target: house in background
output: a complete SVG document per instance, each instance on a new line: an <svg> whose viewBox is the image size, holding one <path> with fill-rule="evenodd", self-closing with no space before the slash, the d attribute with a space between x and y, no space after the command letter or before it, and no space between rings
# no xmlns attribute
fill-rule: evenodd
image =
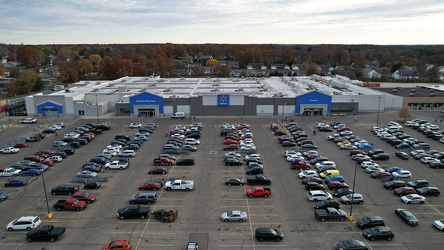
<svg viewBox="0 0 444 250"><path fill-rule="evenodd" d="M406 70L399 70L395 71L392 75L392 78L396 80L402 80L415 79L419 79L419 75L415 70L411 70L410 69Z"/></svg>

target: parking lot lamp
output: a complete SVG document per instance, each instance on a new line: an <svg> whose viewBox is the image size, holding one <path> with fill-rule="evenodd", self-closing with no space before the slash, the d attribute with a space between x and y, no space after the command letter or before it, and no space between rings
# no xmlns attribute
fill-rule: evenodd
<svg viewBox="0 0 444 250"><path fill-rule="evenodd" d="M380 122L379 124L380 109L380 102L382 97L380 95L378 98L378 109L377 118L377 122L376 126L379 126Z"/></svg>
<svg viewBox="0 0 444 250"><path fill-rule="evenodd" d="M351 197L350 209L350 213L349 218L348 216L349 221L353 221L353 217L352 213L354 200L355 186L356 181L356 177L358 162L356 162L355 165L355 167L353 181Z"/></svg>
<svg viewBox="0 0 444 250"><path fill-rule="evenodd" d="M52 218L52 214L49 209L48 197L47 194L45 181L44 176L43 169L41 173L43 184L45 198L47 209L47 219L51 219Z"/></svg>
<svg viewBox="0 0 444 250"><path fill-rule="evenodd" d="M96 109L97 119L97 123L100 124L99 117L99 109L98 100L98 96L99 95L95 94L96 100Z"/></svg>

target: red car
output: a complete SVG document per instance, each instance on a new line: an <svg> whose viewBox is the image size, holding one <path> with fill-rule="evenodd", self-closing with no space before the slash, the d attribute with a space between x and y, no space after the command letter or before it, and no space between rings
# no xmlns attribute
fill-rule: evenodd
<svg viewBox="0 0 444 250"><path fill-rule="evenodd" d="M287 133L281 130L276 130L275 132L274 130L274 135L281 136L282 135L286 135Z"/></svg>
<svg viewBox="0 0 444 250"><path fill-rule="evenodd" d="M36 153L36 155L39 154L46 154L50 156L56 153L55 151L51 150L47 149L49 150L41 150Z"/></svg>
<svg viewBox="0 0 444 250"><path fill-rule="evenodd" d="M96 199L96 195L85 192L77 192L72 195L72 198L75 198L81 201L84 201L89 204L90 203L94 202Z"/></svg>
<svg viewBox="0 0 444 250"><path fill-rule="evenodd" d="M251 127L247 124L241 124L236 128L239 130L241 130L245 128L245 129L249 129Z"/></svg>
<svg viewBox="0 0 444 250"><path fill-rule="evenodd" d="M375 172L370 175L372 178L378 179L384 176L391 176L391 174L387 172Z"/></svg>
<svg viewBox="0 0 444 250"><path fill-rule="evenodd" d="M17 143L17 144L13 146L16 148L25 148L29 146L29 144L25 143Z"/></svg>
<svg viewBox="0 0 444 250"><path fill-rule="evenodd" d="M224 146L224 149L222 150L227 151L234 151L238 150L238 145L234 144L232 144Z"/></svg>
<svg viewBox="0 0 444 250"><path fill-rule="evenodd" d="M331 190L335 190L345 188L349 188L349 186L345 183L337 181L330 181L328 184L328 188Z"/></svg>
<svg viewBox="0 0 444 250"><path fill-rule="evenodd" d="M42 157L34 155L30 156L28 156L24 157L24 160L28 160L33 161L39 163L43 162L45 159Z"/></svg>
<svg viewBox="0 0 444 250"><path fill-rule="evenodd" d="M153 164L157 166L161 165L164 166L171 166L176 162L172 159L164 158L156 158L153 160Z"/></svg>
<svg viewBox="0 0 444 250"><path fill-rule="evenodd" d="M410 194L416 194L416 190L414 188L410 187L402 187L394 189L394 194L398 196L402 196Z"/></svg>
<svg viewBox="0 0 444 250"><path fill-rule="evenodd" d="M163 174L161 175L168 173L168 169L163 167L154 167L156 168L152 168L151 171L150 169L148 173L151 174Z"/></svg>
<svg viewBox="0 0 444 250"><path fill-rule="evenodd" d="M132 245L131 244L128 240L116 240L105 244L103 248L105 250L112 250L116 249L123 250L131 250Z"/></svg>
<svg viewBox="0 0 444 250"><path fill-rule="evenodd" d="M91 139L95 139L95 135L92 133L86 133L82 135L89 136L90 136Z"/></svg>
<svg viewBox="0 0 444 250"><path fill-rule="evenodd" d="M368 154L364 151L359 150L357 149L353 149L352 151L351 149L349 155L351 156L357 154L361 154L366 155Z"/></svg>
<svg viewBox="0 0 444 250"><path fill-rule="evenodd" d="M147 182L140 185L139 185L138 189L141 190L154 190L152 191L159 190L161 188L161 184L157 182L154 182L150 181L152 182Z"/></svg>
<svg viewBox="0 0 444 250"><path fill-rule="evenodd" d="M310 160L315 158L319 156L318 154L311 154L307 155L306 159L307 157L307 160Z"/></svg>
<svg viewBox="0 0 444 250"><path fill-rule="evenodd" d="M54 164L54 162L48 159L44 159L41 163L42 163L48 166L49 167L53 166Z"/></svg>
<svg viewBox="0 0 444 250"><path fill-rule="evenodd" d="M291 169L296 169L300 170L300 169L304 170L306 169L310 169L311 165L306 161L298 161L300 162L295 162L291 164Z"/></svg>
<svg viewBox="0 0 444 250"><path fill-rule="evenodd" d="M350 128L348 127L343 127L338 129L337 128L337 132L348 131L350 131Z"/></svg>
<svg viewBox="0 0 444 250"><path fill-rule="evenodd" d="M229 139L227 139L223 141L223 144L226 145L236 144L239 143L235 140Z"/></svg>

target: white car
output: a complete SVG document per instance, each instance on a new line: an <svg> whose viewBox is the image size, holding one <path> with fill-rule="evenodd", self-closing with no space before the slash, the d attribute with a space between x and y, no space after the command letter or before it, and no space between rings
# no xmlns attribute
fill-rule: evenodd
<svg viewBox="0 0 444 250"><path fill-rule="evenodd" d="M95 177L98 175L96 174L98 173L94 172L88 170L85 170L81 171L77 173L77 177L84 178L90 178Z"/></svg>
<svg viewBox="0 0 444 250"><path fill-rule="evenodd" d="M361 167L365 169L365 168L370 167L379 167L379 165L378 164L371 161L364 161L361 163Z"/></svg>
<svg viewBox="0 0 444 250"><path fill-rule="evenodd" d="M186 138L184 144L195 145L199 145L200 143L200 141L193 138Z"/></svg>
<svg viewBox="0 0 444 250"><path fill-rule="evenodd" d="M11 147L7 147L0 150L1 155L2 154L14 154L19 152L19 149L17 148Z"/></svg>
<svg viewBox="0 0 444 250"><path fill-rule="evenodd" d="M136 137L144 141L147 141L148 137L145 135L140 135Z"/></svg>
<svg viewBox="0 0 444 250"><path fill-rule="evenodd" d="M365 168L365 172L370 174L376 172L384 172L384 169L381 168L377 166L369 166Z"/></svg>
<svg viewBox="0 0 444 250"><path fill-rule="evenodd" d="M241 146L240 149L241 151L256 150L256 146L254 145L243 145L245 146Z"/></svg>
<svg viewBox="0 0 444 250"><path fill-rule="evenodd" d="M286 158L290 155L298 154L301 155L301 153L293 150L286 150L284 154L285 159Z"/></svg>
<svg viewBox="0 0 444 250"><path fill-rule="evenodd" d="M140 128L143 126L139 123L131 123L129 127L132 128Z"/></svg>
<svg viewBox="0 0 444 250"><path fill-rule="evenodd" d="M307 193L307 196L308 200L313 201L331 200L332 199L332 195L330 193L322 191L323 190L312 190Z"/></svg>
<svg viewBox="0 0 444 250"><path fill-rule="evenodd" d="M425 202L425 197L417 194L410 194L401 197L401 201L402 201L407 204L415 203L419 203L421 204Z"/></svg>
<svg viewBox="0 0 444 250"><path fill-rule="evenodd" d="M148 132L137 132L136 135L136 137L143 136L145 136L147 137L151 134Z"/></svg>
<svg viewBox="0 0 444 250"><path fill-rule="evenodd" d="M237 210L233 210L228 212L222 213L221 218L222 221L227 222L231 221L242 222L247 220L247 213L242 211Z"/></svg>
<svg viewBox="0 0 444 250"><path fill-rule="evenodd" d="M136 156L136 152L133 150L125 150L121 152L118 155L121 157L132 157Z"/></svg>
<svg viewBox="0 0 444 250"><path fill-rule="evenodd" d="M252 141L245 140L241 140L239 143L239 146L253 145L254 147L254 142Z"/></svg>
<svg viewBox="0 0 444 250"><path fill-rule="evenodd" d="M342 136L346 136L351 135L354 133L351 131L341 131L340 134Z"/></svg>
<svg viewBox="0 0 444 250"><path fill-rule="evenodd" d="M302 179L309 177L317 177L319 176L317 172L314 170L304 170L299 173L299 178Z"/></svg>
<svg viewBox="0 0 444 250"><path fill-rule="evenodd" d="M119 152L119 150L108 149L104 149L106 150L103 150L102 154L114 156L118 156L117 155Z"/></svg>
<svg viewBox="0 0 444 250"><path fill-rule="evenodd" d="M414 156L418 154L425 153L425 150L414 150L409 153L411 154L409 155Z"/></svg>
<svg viewBox="0 0 444 250"><path fill-rule="evenodd" d="M60 162L64 159L60 156L56 155L52 156L51 155L48 159L54 162Z"/></svg>
<svg viewBox="0 0 444 250"><path fill-rule="evenodd" d="M410 127L416 125L417 123L413 121L406 121L405 124L405 126Z"/></svg>
<svg viewBox="0 0 444 250"><path fill-rule="evenodd" d="M260 159L261 158L260 154L249 154L248 156L247 154L244 158L244 160L247 160L251 158L259 158Z"/></svg>
<svg viewBox="0 0 444 250"><path fill-rule="evenodd" d="M41 219L37 216L24 216L12 221L6 226L6 228L8 231L19 230L31 230L31 229L39 227L41 224Z"/></svg>
<svg viewBox="0 0 444 250"><path fill-rule="evenodd" d="M227 156L228 155L232 155L239 158L241 157L241 154L231 151L224 154Z"/></svg>
<svg viewBox="0 0 444 250"><path fill-rule="evenodd" d="M333 134L328 136L328 140L334 140L336 138L342 137L338 134Z"/></svg>
<svg viewBox="0 0 444 250"><path fill-rule="evenodd" d="M111 150L115 150L119 151L122 147L121 145L117 144L113 145L108 145L106 148L106 149Z"/></svg>
<svg viewBox="0 0 444 250"><path fill-rule="evenodd" d="M444 217L443 219L435 220L434 223L433 223L436 228L441 231L444 231Z"/></svg>
<svg viewBox="0 0 444 250"><path fill-rule="evenodd" d="M433 157L424 157L420 159L421 162L425 164L429 164L433 162L435 162L440 163L441 161Z"/></svg>
<svg viewBox="0 0 444 250"><path fill-rule="evenodd" d="M353 143L353 145L357 146L361 144L368 144L368 141L364 140L360 140L358 141Z"/></svg>
<svg viewBox="0 0 444 250"><path fill-rule="evenodd" d="M317 154L319 153L315 150L310 150L303 152L303 156L307 156L313 154Z"/></svg>
<svg viewBox="0 0 444 250"><path fill-rule="evenodd" d="M49 127L49 129L57 130L61 130L63 128L61 126L55 125L51 125L53 126Z"/></svg>
<svg viewBox="0 0 444 250"><path fill-rule="evenodd" d="M392 176L398 178L407 178L412 177L412 175L410 171L406 170L398 170L400 171L394 172L393 171Z"/></svg>
<svg viewBox="0 0 444 250"><path fill-rule="evenodd" d="M184 135L180 134L174 134L170 136L173 137L178 138L183 140L185 137Z"/></svg>
<svg viewBox="0 0 444 250"><path fill-rule="evenodd" d="M285 159L289 162L290 162L295 159L305 159L300 155L290 155Z"/></svg>

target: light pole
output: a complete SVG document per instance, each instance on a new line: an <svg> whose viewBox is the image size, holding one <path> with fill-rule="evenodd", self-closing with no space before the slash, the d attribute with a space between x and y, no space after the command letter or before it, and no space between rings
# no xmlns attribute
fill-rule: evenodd
<svg viewBox="0 0 444 250"><path fill-rule="evenodd" d="M42 172L41 172L43 184L44 190L45 199L47 208L47 218L50 219L52 218L52 214L49 209L48 196L47 198L46 186L44 176L43 169Z"/></svg>
<svg viewBox="0 0 444 250"><path fill-rule="evenodd" d="M348 216L349 221L353 221L353 217L352 213L354 200L355 186L356 178L356 174L357 170L358 162L356 162L355 165L354 175L352 189L351 198L350 209L350 213L349 218Z"/></svg>
<svg viewBox="0 0 444 250"><path fill-rule="evenodd" d="M100 124L99 117L99 110L98 99L98 95L97 94L95 95L96 99L96 109L97 119L97 123Z"/></svg>
<svg viewBox="0 0 444 250"><path fill-rule="evenodd" d="M380 123L379 122L380 108L380 102L382 97L380 95L378 98L378 109L377 118L377 122L376 126L379 126Z"/></svg>
<svg viewBox="0 0 444 250"><path fill-rule="evenodd" d="M285 102L284 104L284 99L282 96L282 115L281 113L282 124L284 124L284 106Z"/></svg>

